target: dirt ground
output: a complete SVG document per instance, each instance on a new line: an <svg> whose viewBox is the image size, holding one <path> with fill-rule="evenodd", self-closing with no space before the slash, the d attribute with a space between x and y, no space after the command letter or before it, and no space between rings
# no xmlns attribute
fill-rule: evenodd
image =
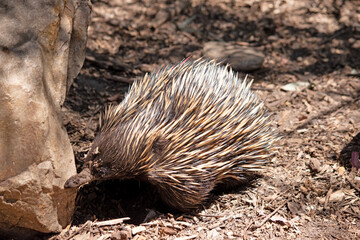
<svg viewBox="0 0 360 240"><path fill-rule="evenodd" d="M72 225L52 239L280 239L360 239L360 172L351 166L351 155L360 151L360 1L330 0L246 0L242 1L226 0L151 1L121 0L93 1L92 21L90 26L86 60L83 69L71 88L63 108L65 125L71 140L79 169L97 131L99 114L106 105L120 103L132 81L150 71L156 66L176 63L189 56L196 58L203 56L203 43L210 41L222 41L254 48L266 55L262 69L247 74L254 79L253 88L266 103L282 137L278 144L278 149L266 172L241 188L228 192L214 193L209 201L199 211L187 214L170 212L161 204L149 184L135 181L111 181L91 183L80 189ZM281 87L294 82L309 82L309 86L293 91L282 91ZM122 222L123 217L131 218ZM103 222L113 219L118 221Z"/></svg>

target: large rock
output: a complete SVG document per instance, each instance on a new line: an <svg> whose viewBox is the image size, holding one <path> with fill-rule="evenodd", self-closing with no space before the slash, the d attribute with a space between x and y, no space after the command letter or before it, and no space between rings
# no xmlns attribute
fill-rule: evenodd
<svg viewBox="0 0 360 240"><path fill-rule="evenodd" d="M250 72L255 70L261 68L264 61L264 55L260 52L259 52L252 48L244 46L239 46L234 44L223 42L218 42L212 41L204 44L203 51L205 57L212 59L216 59L222 61L223 63L227 63L236 71Z"/></svg>
<svg viewBox="0 0 360 240"><path fill-rule="evenodd" d="M73 152L66 131L62 125L61 109L66 93L74 78L79 72L84 60L87 29L90 15L90 1L84 0L0 0L0 7L0 186L0 237L5 234L17 234L23 236L31 230L42 232L58 232L70 222L74 207L75 191L64 190L63 185L68 178L76 173Z"/></svg>

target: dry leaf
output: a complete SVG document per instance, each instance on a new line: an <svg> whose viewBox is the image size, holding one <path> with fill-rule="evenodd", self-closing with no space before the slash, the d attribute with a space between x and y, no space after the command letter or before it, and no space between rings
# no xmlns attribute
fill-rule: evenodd
<svg viewBox="0 0 360 240"><path fill-rule="evenodd" d="M285 225L289 227L293 226L292 225L290 222L283 217L281 217L281 216L277 214L273 216L270 219L270 221L277 223L280 223L281 225Z"/></svg>

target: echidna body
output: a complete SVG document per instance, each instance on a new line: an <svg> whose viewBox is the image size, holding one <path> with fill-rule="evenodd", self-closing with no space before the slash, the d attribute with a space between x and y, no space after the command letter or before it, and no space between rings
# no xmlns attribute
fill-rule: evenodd
<svg viewBox="0 0 360 240"><path fill-rule="evenodd" d="M67 187L75 187L94 179L142 179L151 183L157 188L162 200L170 206L182 211L193 209L200 205L217 185L240 183L252 172L261 170L271 153L272 145L276 138L263 102L250 89L250 83L240 79L229 67L223 67L213 61L199 60L195 61L185 61L177 65L156 70L142 79L135 81L125 98L119 105L109 107L102 118L100 130L86 159L89 169L69 179L65 185Z"/></svg>

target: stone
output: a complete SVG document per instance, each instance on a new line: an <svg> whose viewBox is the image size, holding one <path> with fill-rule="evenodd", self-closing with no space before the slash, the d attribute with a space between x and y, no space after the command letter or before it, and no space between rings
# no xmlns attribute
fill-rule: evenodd
<svg viewBox="0 0 360 240"><path fill-rule="evenodd" d="M59 232L70 222L73 213L76 191L69 189L64 190L63 185L68 178L76 173L73 151L65 129L62 124L61 108L70 85L79 72L84 62L87 30L92 5L86 0L1 0L0 5L0 183L0 240L7 236L18 237L24 239L34 233L40 232L44 233Z"/></svg>
<svg viewBox="0 0 360 240"><path fill-rule="evenodd" d="M216 59L225 63L229 64L235 71L250 72L255 70L261 68L264 61L264 55L252 48L248 47L235 45L230 43L220 42L216 42L212 41L204 44L203 51L204 57L212 59Z"/></svg>

